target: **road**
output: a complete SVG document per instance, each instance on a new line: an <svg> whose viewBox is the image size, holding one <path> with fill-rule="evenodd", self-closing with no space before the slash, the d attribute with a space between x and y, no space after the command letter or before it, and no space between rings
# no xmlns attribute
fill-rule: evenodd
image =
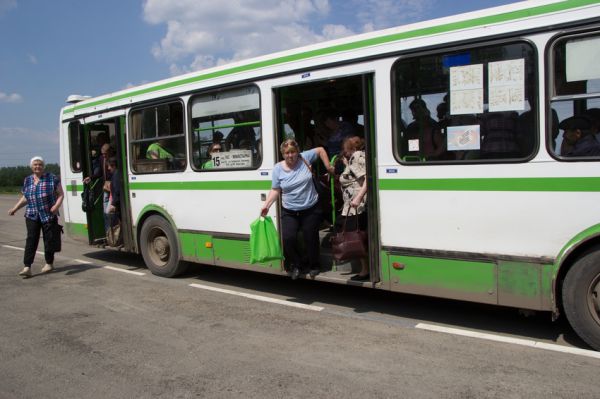
<svg viewBox="0 0 600 399"><path fill-rule="evenodd" d="M11 218L6 213L17 197L0 195L0 398L199 398L481 398L588 398L600 397L599 356L578 339L563 320L553 324L546 312L525 318L517 310L364 289L221 268L193 265L185 276L171 280L150 275L139 256L108 250L99 250L65 239L53 273L39 275L44 255L37 255L33 278L25 279L16 276L22 265L25 230L22 212Z"/></svg>

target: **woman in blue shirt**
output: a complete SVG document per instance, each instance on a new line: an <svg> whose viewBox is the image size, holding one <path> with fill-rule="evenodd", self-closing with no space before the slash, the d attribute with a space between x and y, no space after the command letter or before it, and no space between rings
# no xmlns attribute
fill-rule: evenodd
<svg viewBox="0 0 600 399"><path fill-rule="evenodd" d="M8 211L8 215L14 215L16 211L26 205L25 217L27 232L26 245L24 255L24 269L18 274L26 278L32 276L31 269L39 242L41 229L44 239L44 253L46 263L42 269L42 273L53 271L54 251L50 243L54 223L58 223L58 212L63 200L64 196L58 177L50 173L44 173L44 161L40 156L34 156L29 163L33 173L25 178L21 197L13 208Z"/></svg>
<svg viewBox="0 0 600 399"><path fill-rule="evenodd" d="M297 246L297 233L302 230L310 275L315 277L320 271L320 246L318 229L322 219L322 212L318 203L318 194L312 180L312 172L309 165L320 158L330 174L334 172L325 149L319 147L300 153L298 145L295 140L289 139L281 143L280 150L284 160L275 164L272 175L272 188L261 210L261 215L265 216L273 203L281 196L282 200L281 225L284 256L287 269L291 274L292 279L296 279L303 269L301 252Z"/></svg>

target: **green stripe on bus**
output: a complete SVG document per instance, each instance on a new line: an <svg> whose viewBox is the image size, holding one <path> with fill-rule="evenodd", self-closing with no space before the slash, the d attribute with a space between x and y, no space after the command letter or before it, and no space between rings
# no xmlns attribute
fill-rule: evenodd
<svg viewBox="0 0 600 399"><path fill-rule="evenodd" d="M83 237L87 239L88 237L88 231L87 226L86 224L76 223L65 222L65 230L67 234L68 235L72 237L78 236Z"/></svg>
<svg viewBox="0 0 600 399"><path fill-rule="evenodd" d="M270 190L271 186L271 180L258 181L218 181L196 182L134 182L130 183L130 190Z"/></svg>
<svg viewBox="0 0 600 399"><path fill-rule="evenodd" d="M133 91L84 104L74 106L63 111L64 114L110 102L137 96L188 84L237 73L245 72L257 69L310 58L338 53L408 39L437 34L445 33L457 30L472 28L489 24L494 24L529 17L567 10L588 5L599 3L599 0L571 0L563 2L543 5L523 10L519 10L465 21L455 22L389 35L328 47L271 59L200 75L174 81L143 89Z"/></svg>
<svg viewBox="0 0 600 399"><path fill-rule="evenodd" d="M550 177L548 178L467 178L445 179L384 179L379 181L379 190L385 190L416 191L509 191L532 192L595 192L600 191L600 177Z"/></svg>

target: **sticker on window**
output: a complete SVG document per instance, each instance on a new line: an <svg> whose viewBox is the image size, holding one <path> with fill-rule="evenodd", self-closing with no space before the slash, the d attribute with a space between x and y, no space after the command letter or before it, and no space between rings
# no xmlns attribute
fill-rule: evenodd
<svg viewBox="0 0 600 399"><path fill-rule="evenodd" d="M412 140L408 140L408 151L411 152L415 152L419 151L419 139L410 139Z"/></svg>
<svg viewBox="0 0 600 399"><path fill-rule="evenodd" d="M480 149L480 125L465 125L463 126L451 126L447 128L447 147L448 151L478 150Z"/></svg>
<svg viewBox="0 0 600 399"><path fill-rule="evenodd" d="M600 79L600 71L597 66L597 60L600 59L600 37L595 37L581 40L571 41L566 44L566 78L567 82L581 81L585 80Z"/></svg>

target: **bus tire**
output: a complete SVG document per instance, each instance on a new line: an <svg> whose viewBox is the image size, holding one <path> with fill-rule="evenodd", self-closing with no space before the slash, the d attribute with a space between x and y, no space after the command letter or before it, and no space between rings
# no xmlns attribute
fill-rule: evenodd
<svg viewBox="0 0 600 399"><path fill-rule="evenodd" d="M155 275L166 277L173 277L185 272L186 265L180 261L180 252L177 237L170 223L162 217L158 215L152 215L144 221L140 234L140 247L144 261L149 270Z"/></svg>
<svg viewBox="0 0 600 399"><path fill-rule="evenodd" d="M565 314L570 324L577 334L582 339L595 350L600 350L600 251L594 251L578 259L573 266L568 272L563 284L562 294L562 298Z"/></svg>

